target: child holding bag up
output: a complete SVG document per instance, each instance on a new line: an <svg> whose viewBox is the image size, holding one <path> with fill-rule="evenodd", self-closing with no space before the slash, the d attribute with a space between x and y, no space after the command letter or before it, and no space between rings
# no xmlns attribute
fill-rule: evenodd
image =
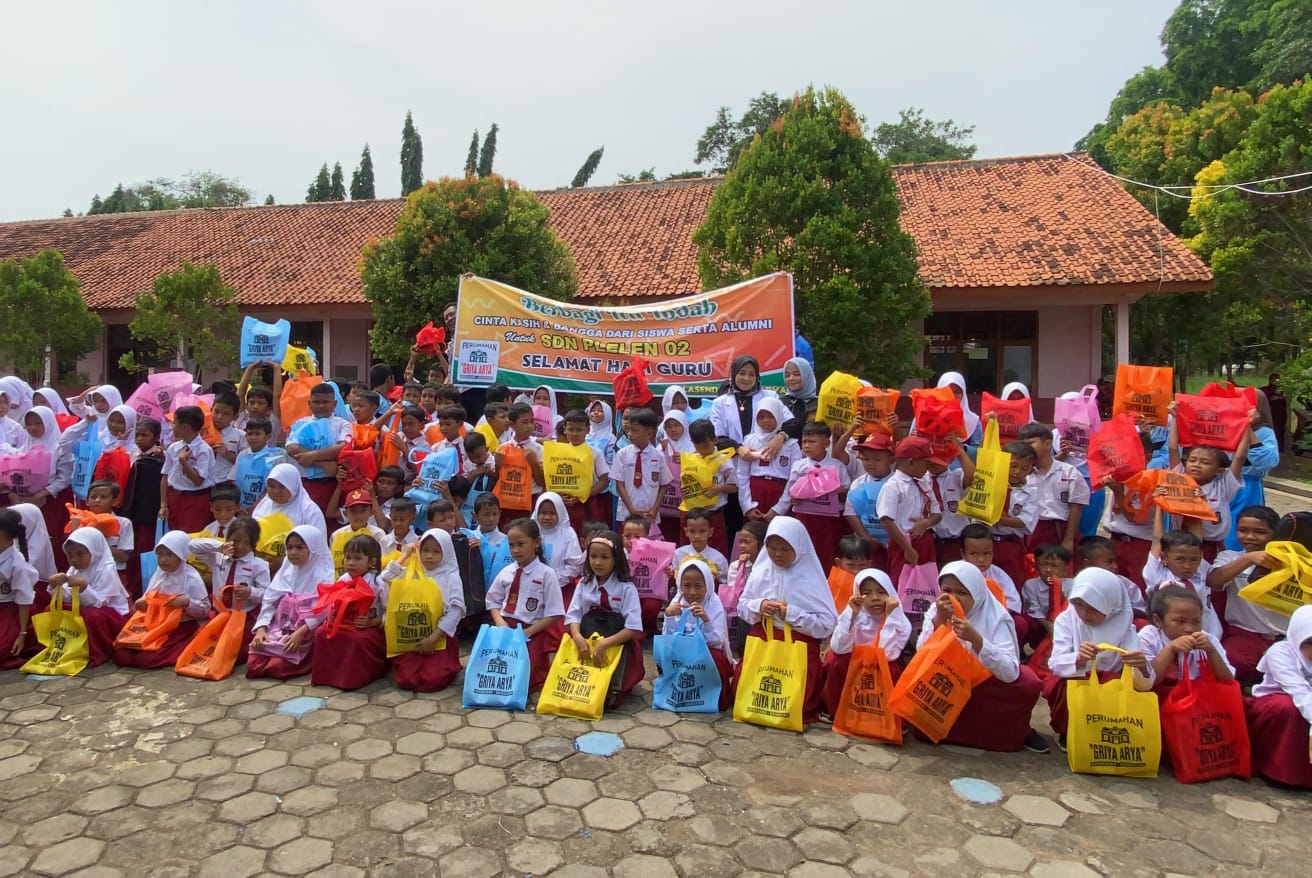
<svg viewBox="0 0 1312 878"><path fill-rule="evenodd" d="M461 671L457 630L465 612L464 592L457 558L450 534L440 528L430 528L416 542L406 545L399 560L393 560L383 569L380 579L389 590L395 581L406 575L408 565L416 554L424 575L437 585L442 603L442 614L436 622L432 634L423 640L415 651L394 656L391 660L394 680L398 688L410 691L433 692L445 689Z"/></svg>
<svg viewBox="0 0 1312 878"><path fill-rule="evenodd" d="M1189 448L1182 460L1178 434L1178 419L1173 417L1169 427L1168 450L1170 467L1173 471L1187 473L1198 485L1204 498L1217 515L1217 521L1211 522L1195 519L1182 519L1181 527L1199 534L1203 542L1203 558L1210 564L1224 548L1224 541L1231 532L1232 514L1230 506L1232 500L1243 487L1242 476L1243 468L1250 444L1257 439L1251 426L1245 431L1232 457L1217 448L1201 445ZM1257 420L1258 413L1255 409L1250 412L1250 422ZM1171 402L1167 409L1174 415L1176 403Z"/></svg>
<svg viewBox="0 0 1312 878"><path fill-rule="evenodd" d="M1271 646L1258 664L1263 679L1253 690L1253 697L1246 701L1248 726L1252 748L1252 767L1255 772L1275 782L1304 789L1312 789L1312 738L1309 733L1309 725L1312 721L1312 606L1302 606L1290 616L1286 639Z"/></svg>
<svg viewBox="0 0 1312 878"><path fill-rule="evenodd" d="M65 573L56 573L49 581L51 602L71 600L70 590L75 589L80 592L80 612L87 628L89 659L87 667L94 667L112 658L114 651L113 642L130 614L128 595L119 577L108 543L99 530L83 526L75 530L62 545L70 567Z"/></svg>
<svg viewBox="0 0 1312 878"><path fill-rule="evenodd" d="M720 710L727 710L731 705L730 695L733 665L731 658L726 611L715 590L714 577L708 565L702 559L690 558L679 565L675 577L677 593L665 611L662 633L668 635L678 633L679 621L684 610L690 610L692 616L689 625L699 626L721 679Z"/></svg>
<svg viewBox="0 0 1312 878"><path fill-rule="evenodd" d="M575 590L564 620L581 659L595 659L599 662L609 649L623 649L622 657L612 676L605 706L613 707L643 679L644 673L641 645L644 631L638 593L631 579L621 537L608 529L588 541L586 569ZM598 653L594 657L589 639L594 633L603 635L597 645Z"/></svg>
<svg viewBox="0 0 1312 878"><path fill-rule="evenodd" d="M912 633L911 623L902 610L895 588L886 573L874 568L866 568L856 574L853 593L837 622L830 640L830 648L823 662L824 683L823 688L824 710L823 718L831 722L840 705L854 647L874 643L876 637L887 658L893 683L900 677L901 667L899 659Z"/></svg>
<svg viewBox="0 0 1312 878"><path fill-rule="evenodd" d="M190 537L182 531L175 530L165 533L154 546L158 567L135 605L137 610L146 610L150 593L171 596L166 606L183 609L183 619L156 650L115 648L114 660L119 666L147 669L171 668L198 631L197 623L208 619L211 607L208 591L199 573L187 561L190 551Z"/></svg>
<svg viewBox="0 0 1312 878"><path fill-rule="evenodd" d="M486 605L493 622L496 626L522 628L528 640L531 669L530 692L541 689L550 670L553 656L558 648L564 632L562 621L565 613L559 581L554 571L543 561L541 533L537 523L529 518L517 518L506 528L506 537L513 564L503 568L487 591Z"/></svg>

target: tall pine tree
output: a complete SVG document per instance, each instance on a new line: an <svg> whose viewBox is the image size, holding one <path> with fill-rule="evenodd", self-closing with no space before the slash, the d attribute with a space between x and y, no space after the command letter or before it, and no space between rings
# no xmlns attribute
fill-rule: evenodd
<svg viewBox="0 0 1312 878"><path fill-rule="evenodd" d="M570 185L573 188L580 188L586 185L595 172L602 158L604 151L604 146L592 152L587 158L574 177Z"/></svg>
<svg viewBox="0 0 1312 878"><path fill-rule="evenodd" d="M352 200L375 199L375 185L373 165L369 147L367 143L363 149L359 165L353 173L350 188L350 196Z"/></svg>
<svg viewBox="0 0 1312 878"><path fill-rule="evenodd" d="M465 165L465 176L470 177L475 176L477 172L479 149L479 133L476 128L472 135Z"/></svg>
<svg viewBox="0 0 1312 878"><path fill-rule="evenodd" d="M346 195L343 171L340 162L335 162L331 175L330 188L328 200L335 201L345 201Z"/></svg>
<svg viewBox="0 0 1312 878"><path fill-rule="evenodd" d="M498 125L493 123L484 140L480 151L477 170L479 177L486 177L492 174L496 148L496 142L498 130Z"/></svg>
<svg viewBox="0 0 1312 878"><path fill-rule="evenodd" d="M413 123L411 112L407 111L403 130L401 152L401 191L404 196L421 187L423 178L422 165L422 141Z"/></svg>
<svg viewBox="0 0 1312 878"><path fill-rule="evenodd" d="M321 167L315 179L307 189L306 202L320 202L330 200L332 185L328 167L325 162Z"/></svg>

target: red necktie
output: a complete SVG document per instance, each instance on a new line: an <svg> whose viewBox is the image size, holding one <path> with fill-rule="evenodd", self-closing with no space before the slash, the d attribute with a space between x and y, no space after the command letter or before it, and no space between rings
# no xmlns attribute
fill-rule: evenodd
<svg viewBox="0 0 1312 878"><path fill-rule="evenodd" d="M635 456L634 475L634 487L639 488L643 487L642 462L641 451Z"/></svg>
<svg viewBox="0 0 1312 878"><path fill-rule="evenodd" d="M463 441L457 441L455 444L455 448L457 452L457 459L458 463L457 474L463 474L464 465L463 460L463 448L462 450Z"/></svg>
<svg viewBox="0 0 1312 878"><path fill-rule="evenodd" d="M517 607L518 600L523 568L517 566L503 609L503 613L514 613Z"/></svg>
<svg viewBox="0 0 1312 878"><path fill-rule="evenodd" d="M600 609L606 612L612 612L611 602L604 586L599 586L599 590L600 598L599 603Z"/></svg>
<svg viewBox="0 0 1312 878"><path fill-rule="evenodd" d="M912 478L912 482L921 496L923 501L922 508L922 518L929 516L931 511L931 503L929 495L923 488L920 481Z"/></svg>
<svg viewBox="0 0 1312 878"><path fill-rule="evenodd" d="M947 512L943 499L940 486L936 478L931 477L931 484L934 495L939 505L940 512Z"/></svg>

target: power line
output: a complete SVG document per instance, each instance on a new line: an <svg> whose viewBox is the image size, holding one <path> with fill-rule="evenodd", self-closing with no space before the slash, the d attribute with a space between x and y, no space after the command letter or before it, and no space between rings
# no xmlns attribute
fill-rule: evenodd
<svg viewBox="0 0 1312 878"><path fill-rule="evenodd" d="M1062 153L1064 158L1127 184L1159 192L1178 199L1187 200L1197 200L1213 197L1229 190L1235 190L1261 196L1284 197L1312 191L1312 185L1289 190L1270 191L1250 188L1257 185L1307 177L1312 177L1312 171L1304 171L1239 183L1182 185L1161 185L1148 183L1112 173L1094 163L1078 159L1068 153ZM1196 189L1210 189L1215 191L1203 192L1195 195Z"/></svg>

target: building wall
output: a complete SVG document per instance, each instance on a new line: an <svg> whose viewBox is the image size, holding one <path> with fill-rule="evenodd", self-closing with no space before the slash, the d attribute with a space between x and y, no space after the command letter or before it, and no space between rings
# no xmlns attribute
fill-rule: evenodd
<svg viewBox="0 0 1312 878"><path fill-rule="evenodd" d="M1087 384L1096 382L1101 373L1101 305L1079 305L1042 308L1038 308L1038 332L1036 384L1030 391L1036 396L1052 399L1067 391L1078 390Z"/></svg>

